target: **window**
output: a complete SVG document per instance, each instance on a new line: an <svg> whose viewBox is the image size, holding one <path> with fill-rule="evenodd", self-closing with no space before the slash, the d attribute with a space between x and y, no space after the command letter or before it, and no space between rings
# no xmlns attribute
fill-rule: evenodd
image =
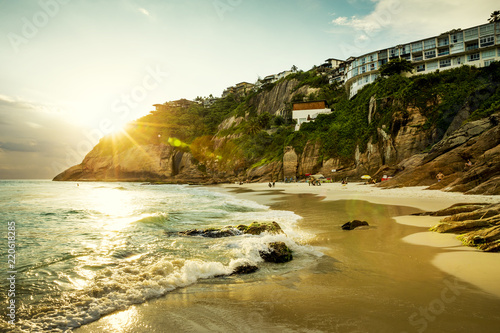
<svg viewBox="0 0 500 333"><path fill-rule="evenodd" d="M488 36L490 37L486 37L480 38L480 43L481 47L484 47L494 45L495 41L495 37L493 36Z"/></svg>
<svg viewBox="0 0 500 333"><path fill-rule="evenodd" d="M465 63L465 58L463 57L457 57L453 59L453 65L460 65Z"/></svg>
<svg viewBox="0 0 500 333"><path fill-rule="evenodd" d="M370 76L368 75L364 77L364 83L369 83L370 80Z"/></svg>
<svg viewBox="0 0 500 333"><path fill-rule="evenodd" d="M493 58L495 57L495 53L496 53L494 49L493 50L483 51L482 54L482 59L486 59Z"/></svg>
<svg viewBox="0 0 500 333"><path fill-rule="evenodd" d="M445 46L449 45L449 39L447 35L446 37L440 38L438 40L438 46Z"/></svg>
<svg viewBox="0 0 500 333"><path fill-rule="evenodd" d="M484 66L487 67L488 66L496 60L487 60L484 62Z"/></svg>
<svg viewBox="0 0 500 333"><path fill-rule="evenodd" d="M416 66L416 70L417 72L421 72L425 71L425 64L420 64L422 65L418 65Z"/></svg>
<svg viewBox="0 0 500 333"><path fill-rule="evenodd" d="M442 50L438 50L438 56L448 55L450 53L449 50L450 49L440 49Z"/></svg>
<svg viewBox="0 0 500 333"><path fill-rule="evenodd" d="M478 30L477 28L473 28L471 29L465 30L464 35L464 40L467 41L468 41L479 38L478 37Z"/></svg>
<svg viewBox="0 0 500 333"><path fill-rule="evenodd" d="M388 62L387 59L383 59L378 62L379 63L379 67L387 63Z"/></svg>
<svg viewBox="0 0 500 333"><path fill-rule="evenodd" d="M389 57L391 58L398 57L399 55L399 50L395 48L391 49L390 49L389 53Z"/></svg>
<svg viewBox="0 0 500 333"><path fill-rule="evenodd" d="M464 51L464 44L465 43L461 42L456 44L451 45L450 51L451 49L451 54L459 53Z"/></svg>
<svg viewBox="0 0 500 333"><path fill-rule="evenodd" d="M479 46L477 42L473 43L471 43L466 46L466 50L473 50L478 48Z"/></svg>
<svg viewBox="0 0 500 333"><path fill-rule="evenodd" d="M451 66L451 59L444 59L439 62L439 67L442 68Z"/></svg>
<svg viewBox="0 0 500 333"><path fill-rule="evenodd" d="M452 43L456 43L463 42L463 32L458 32L453 34L449 37L451 37L451 41Z"/></svg>
<svg viewBox="0 0 500 333"><path fill-rule="evenodd" d="M435 39L428 39L430 40L425 40L424 43L424 49L427 50L432 49L436 47L436 43Z"/></svg>
<svg viewBox="0 0 500 333"><path fill-rule="evenodd" d="M413 57L413 61L419 61L423 60L423 56L415 56L417 57Z"/></svg>
<svg viewBox="0 0 500 333"><path fill-rule="evenodd" d="M376 65L377 64L373 63L371 64L370 65L369 70L372 71L376 70Z"/></svg>
<svg viewBox="0 0 500 333"><path fill-rule="evenodd" d="M424 54L426 59L428 59L436 57L436 51L434 50L430 51L426 51Z"/></svg>
<svg viewBox="0 0 500 333"><path fill-rule="evenodd" d="M421 51L423 50L422 46L422 42L418 42L416 43L412 43L411 46L412 52L416 52Z"/></svg>
<svg viewBox="0 0 500 333"><path fill-rule="evenodd" d="M401 50L401 54L403 55L411 53L410 52L410 45L408 44L403 46L402 46Z"/></svg>
<svg viewBox="0 0 500 333"><path fill-rule="evenodd" d="M494 32L494 23L492 23L480 27L480 35L481 37L493 34Z"/></svg>
<svg viewBox="0 0 500 333"><path fill-rule="evenodd" d="M479 60L480 58L480 54L478 53L473 53L475 54L471 54L467 56L467 60L468 62L475 61Z"/></svg>
<svg viewBox="0 0 500 333"><path fill-rule="evenodd" d="M427 65L427 70L433 70L438 68L438 62L436 61L432 62L429 62Z"/></svg>
<svg viewBox="0 0 500 333"><path fill-rule="evenodd" d="M365 73L366 71L366 66L362 66L361 69L361 73Z"/></svg>

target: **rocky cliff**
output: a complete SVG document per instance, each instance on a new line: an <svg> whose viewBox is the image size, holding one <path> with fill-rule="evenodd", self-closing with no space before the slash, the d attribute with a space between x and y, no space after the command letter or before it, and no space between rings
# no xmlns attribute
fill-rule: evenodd
<svg viewBox="0 0 500 333"><path fill-rule="evenodd" d="M318 91L318 88L312 88L308 86L304 86L298 87L300 83L297 79L292 79L290 80L284 80L280 81L272 87L272 89L264 91L263 92L252 97L249 101L250 104L256 108L258 114L261 114L265 112L275 115L287 116L287 112L291 111L291 102L294 96L299 95L307 96Z"/></svg>
<svg viewBox="0 0 500 333"><path fill-rule="evenodd" d="M120 153L114 154L108 154L103 152L103 146L98 144L83 160L81 164L72 167L55 177L54 180L59 181L74 180L89 181L163 181L181 183L196 183L209 181L209 177L198 169L196 165L196 161L190 153L181 151L171 146L162 144L158 145L146 145L134 146Z"/></svg>
<svg viewBox="0 0 500 333"><path fill-rule="evenodd" d="M384 174L393 178L378 185L383 187L427 185L434 189L480 194L500 194L500 103L500 74L492 78L490 71L464 68L444 75L438 73L412 79L396 77L378 81L364 89L353 100L349 100L343 90L329 85L314 89L295 78L283 80L243 99L223 100L219 106L207 109L193 104L190 109L167 110L164 114L154 112L137 124L134 139L127 141L125 136L119 149L113 149L111 138L104 139L77 165L56 176L54 180L152 181L190 183L232 182L236 181L265 182L287 178L303 179L306 174L320 173L337 181L347 177L349 181L361 181L360 177L367 173L379 182ZM272 124L275 115L290 117L291 101L297 99L298 94L302 96L314 95L327 100L333 110L332 114L318 117L315 122L304 124L299 132L293 132L293 123ZM206 121L214 124L214 117L219 117L212 135L201 129ZM185 127L185 141L171 140L173 135L182 136ZM437 183L436 174L441 171L445 176L444 180ZM161 136L170 139L160 142L159 128L166 128ZM321 77L310 74L306 79L310 81ZM478 110L487 115L477 117ZM469 159L473 166L464 166ZM483 88L489 79L489 89ZM493 71L500 73L500 66Z"/></svg>

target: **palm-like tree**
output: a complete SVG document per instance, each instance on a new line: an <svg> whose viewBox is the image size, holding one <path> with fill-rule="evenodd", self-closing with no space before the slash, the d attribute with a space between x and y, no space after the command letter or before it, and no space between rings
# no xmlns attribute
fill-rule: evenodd
<svg viewBox="0 0 500 333"><path fill-rule="evenodd" d="M493 12L492 12L488 21L491 23L498 22L500 22L500 11L498 10Z"/></svg>

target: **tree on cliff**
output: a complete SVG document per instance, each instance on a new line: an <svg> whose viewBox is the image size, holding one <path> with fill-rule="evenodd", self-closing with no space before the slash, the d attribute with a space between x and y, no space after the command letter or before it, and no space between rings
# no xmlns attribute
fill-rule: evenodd
<svg viewBox="0 0 500 333"><path fill-rule="evenodd" d="M412 72L413 70L413 66L411 62L404 59L403 59L397 58L399 59L394 59L385 64L380 67L380 74L383 76L391 76L396 74L400 74L403 72Z"/></svg>

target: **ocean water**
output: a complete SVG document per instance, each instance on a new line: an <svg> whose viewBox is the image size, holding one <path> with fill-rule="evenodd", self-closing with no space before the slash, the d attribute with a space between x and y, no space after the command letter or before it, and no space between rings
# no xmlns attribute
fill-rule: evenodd
<svg viewBox="0 0 500 333"><path fill-rule="evenodd" d="M2 303L0 325L1 332L11 329L25 332L44 331L61 332L90 323L107 314L166 295L172 290L194 284L201 279L226 279L230 284L234 278L228 276L235 267L244 263L256 264L261 268L249 278L256 279L298 269L322 254L305 243L312 236L298 230L297 223L301 217L289 211L277 211L251 201L239 199L217 188L182 185L151 185L136 183L88 183L37 181L0 181L1 264L3 277L0 281ZM230 225L248 224L255 221L264 222L277 221L286 234L278 235L242 235L224 238L182 237L174 232L197 228L219 227ZM258 254L271 241L284 241L294 252L294 261L280 265L264 263ZM9 299L15 299L15 327L9 324ZM15 241L15 265L9 267L8 247ZM8 298L8 291L12 281L6 280L12 273L15 277L15 296ZM15 240L8 241L8 227L15 224Z"/></svg>

